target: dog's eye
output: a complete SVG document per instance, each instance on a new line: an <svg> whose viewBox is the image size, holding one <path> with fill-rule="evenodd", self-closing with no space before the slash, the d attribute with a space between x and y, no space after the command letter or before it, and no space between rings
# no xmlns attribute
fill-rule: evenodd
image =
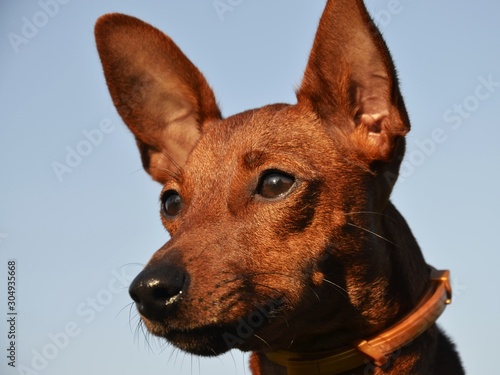
<svg viewBox="0 0 500 375"><path fill-rule="evenodd" d="M264 198L269 199L273 199L282 196L291 190L295 182L295 178L283 172L273 171L264 174L261 178L258 185L257 189L257 193Z"/></svg>
<svg viewBox="0 0 500 375"><path fill-rule="evenodd" d="M165 216L172 218L176 216L180 213L182 206L182 200L178 192L174 190L169 190L164 193L162 197L162 211Z"/></svg>

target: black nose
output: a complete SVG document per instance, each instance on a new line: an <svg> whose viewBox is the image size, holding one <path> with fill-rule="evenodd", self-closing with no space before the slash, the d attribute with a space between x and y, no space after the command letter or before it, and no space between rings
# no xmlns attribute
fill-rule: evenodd
<svg viewBox="0 0 500 375"><path fill-rule="evenodd" d="M129 294L136 304L139 312L145 317L152 320L161 320L165 318L168 313L180 300L187 287L187 278L185 272L178 267L171 265L161 264L150 267L146 267L132 282L129 289Z"/></svg>

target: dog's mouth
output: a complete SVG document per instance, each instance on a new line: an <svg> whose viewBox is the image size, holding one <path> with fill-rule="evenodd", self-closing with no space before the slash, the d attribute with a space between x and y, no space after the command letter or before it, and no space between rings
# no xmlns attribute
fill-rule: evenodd
<svg viewBox="0 0 500 375"><path fill-rule="evenodd" d="M231 325L210 325L194 329L182 330L174 329L166 331L162 336L175 346L185 351L196 355L205 356L216 356L222 354L235 347L231 339L234 335L235 331L235 327Z"/></svg>
<svg viewBox="0 0 500 375"><path fill-rule="evenodd" d="M209 324L194 328L177 328L169 327L168 322L162 323L147 320L143 318L148 330L153 334L164 338L178 348L189 353L201 356L216 356L236 348L246 351L253 350L266 343L266 340L260 336L260 331L267 331L269 327L274 325L273 322L282 315L280 312L284 306L282 299L276 299L261 305L246 315L237 319L231 323Z"/></svg>

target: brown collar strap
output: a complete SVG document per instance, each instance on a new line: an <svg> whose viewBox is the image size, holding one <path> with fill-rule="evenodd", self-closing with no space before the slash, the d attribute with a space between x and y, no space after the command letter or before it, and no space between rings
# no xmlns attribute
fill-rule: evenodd
<svg viewBox="0 0 500 375"><path fill-rule="evenodd" d="M370 362L378 366L384 365L388 360L391 354L411 342L431 327L442 313L447 305L451 303L452 296L449 270L439 271L431 267L430 284L417 306L403 319L378 335L368 340L364 340L354 343L352 347L333 352L313 353L299 353L280 351L265 353L269 360L287 368L288 375L336 375L360 367Z"/></svg>

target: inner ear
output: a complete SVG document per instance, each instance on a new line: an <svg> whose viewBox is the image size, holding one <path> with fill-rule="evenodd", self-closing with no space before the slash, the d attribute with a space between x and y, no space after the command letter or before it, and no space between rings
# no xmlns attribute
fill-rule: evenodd
<svg viewBox="0 0 500 375"><path fill-rule="evenodd" d="M365 79L366 83L361 84L354 82L356 94L354 102L351 104L354 113L353 117L355 129L353 133L358 151L362 154L367 161L372 162L389 162L393 160L400 149L397 147L399 142L402 142L409 129L409 121L407 127L401 117L401 109L394 103L390 100L392 96L389 91L391 79L384 74L379 74Z"/></svg>
<svg viewBox="0 0 500 375"><path fill-rule="evenodd" d="M362 0L337 0L328 2L320 22L302 84L297 93L299 105L306 105L314 110L320 119L330 128L329 132L337 138L346 142L346 147L352 149L369 164L380 162L392 162L402 149L398 144L410 129L408 118L398 86L397 76L388 50L379 32L373 23L364 5Z"/></svg>

